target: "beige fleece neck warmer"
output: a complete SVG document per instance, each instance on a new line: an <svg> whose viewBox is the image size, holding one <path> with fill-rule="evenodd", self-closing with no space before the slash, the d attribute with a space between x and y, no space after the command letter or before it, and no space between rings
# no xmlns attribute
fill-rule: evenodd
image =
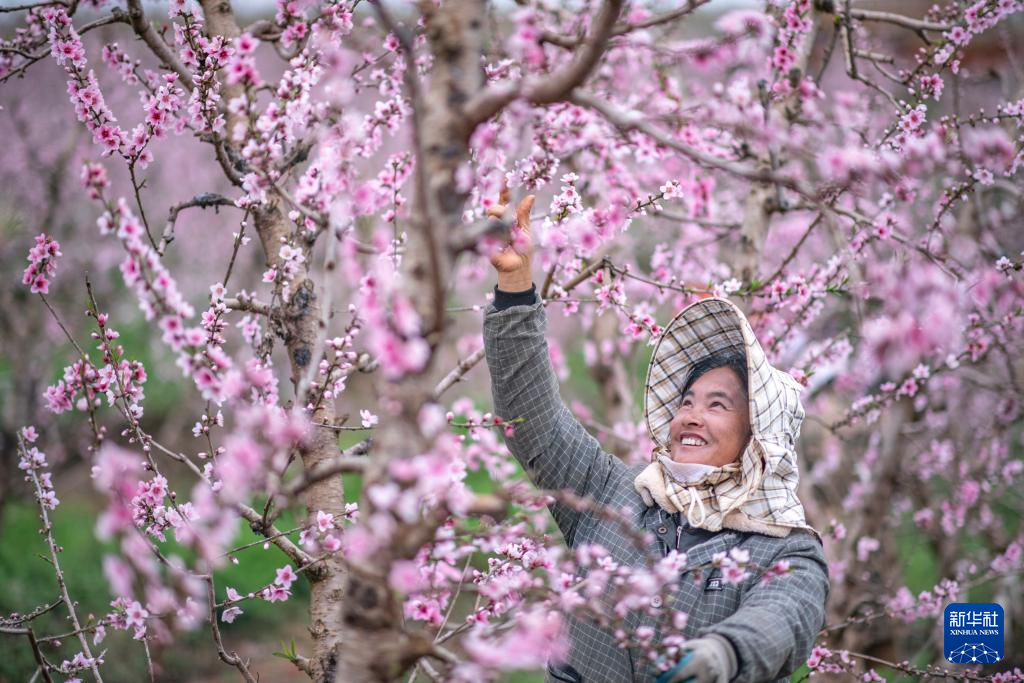
<svg viewBox="0 0 1024 683"><path fill-rule="evenodd" d="M714 531L729 528L741 531L756 532L784 538L791 531L790 527L752 518L741 510L735 508L723 513L723 507L718 495L720 489L726 499L734 497L737 489L741 489L742 474L740 466L734 463L713 470L697 481L682 482L673 477L671 469L658 459L647 466L635 479L634 486L648 506L657 505L670 514L683 513L690 526Z"/></svg>

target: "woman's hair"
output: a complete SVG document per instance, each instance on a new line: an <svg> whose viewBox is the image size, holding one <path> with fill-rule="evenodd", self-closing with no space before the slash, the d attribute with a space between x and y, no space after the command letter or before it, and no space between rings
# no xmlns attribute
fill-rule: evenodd
<svg viewBox="0 0 1024 683"><path fill-rule="evenodd" d="M693 365L680 396L684 396L690 389L696 380L711 370L722 367L730 368L738 377L745 397L749 397L747 366L745 358L735 353L725 352L720 352L702 359Z"/></svg>

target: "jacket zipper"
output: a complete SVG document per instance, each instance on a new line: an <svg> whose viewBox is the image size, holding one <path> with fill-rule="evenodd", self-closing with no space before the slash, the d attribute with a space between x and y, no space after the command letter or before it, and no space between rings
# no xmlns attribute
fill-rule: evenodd
<svg viewBox="0 0 1024 683"><path fill-rule="evenodd" d="M681 519L677 522L676 533L676 543L675 548L678 552L679 549L682 531Z"/></svg>

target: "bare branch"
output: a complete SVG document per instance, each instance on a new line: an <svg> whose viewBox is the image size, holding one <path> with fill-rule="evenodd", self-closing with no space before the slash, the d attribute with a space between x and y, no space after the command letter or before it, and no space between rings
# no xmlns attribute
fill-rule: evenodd
<svg viewBox="0 0 1024 683"><path fill-rule="evenodd" d="M135 160L128 162L128 167L130 179L140 218L141 218L147 238L154 250L158 247L150 228L149 223L141 197L140 192L145 183L144 179L141 183L137 180L135 170Z"/></svg>
<svg viewBox="0 0 1024 683"><path fill-rule="evenodd" d="M0 627L0 633L12 635L25 635L28 639L35 659L38 667L37 672L47 683L54 683L52 678L49 673L50 666L42 652L38 642L32 629L27 627L23 628Z"/></svg>
<svg viewBox="0 0 1024 683"><path fill-rule="evenodd" d="M296 545L273 525L263 526L262 515L254 509L243 504L238 504L237 507L240 513L249 523L254 532L259 533L267 537L268 541L276 546L281 550L294 562L300 566L311 563L312 559L308 554Z"/></svg>
<svg viewBox="0 0 1024 683"><path fill-rule="evenodd" d="M668 220L692 224L707 228L716 228L725 231L731 231L741 227L740 223L732 221L718 221L710 219L700 218L693 218L682 214L678 214L667 210L658 210L654 216Z"/></svg>
<svg viewBox="0 0 1024 683"><path fill-rule="evenodd" d="M217 193L205 192L195 195L192 199L173 206L170 208L167 222L156 250L159 255L163 256L167 247L174 239L174 228L179 213L188 208L197 207L204 208L226 206L235 206L233 201Z"/></svg>
<svg viewBox="0 0 1024 683"><path fill-rule="evenodd" d="M671 22L689 14L711 0L691 0L678 9L666 12L634 24L624 23L616 24L611 33L611 37L621 36L636 30L640 30ZM580 40L566 37L550 31L545 31L539 40L568 49L578 47Z"/></svg>
<svg viewBox="0 0 1024 683"><path fill-rule="evenodd" d="M464 375L484 358L484 350L482 346L481 348L471 354L464 359L460 360L456 367L445 376L434 388L431 398L436 401L449 388L459 381Z"/></svg>
<svg viewBox="0 0 1024 683"><path fill-rule="evenodd" d="M269 317L272 315L273 309L271 305L257 300L249 296L244 295L237 298L230 298L223 300L228 309L250 312Z"/></svg>
<svg viewBox="0 0 1024 683"><path fill-rule="evenodd" d="M219 655L220 659L226 663L237 668L247 683L257 683L257 679L251 674L245 661L235 652L228 652L224 646L217 621L215 589L212 575L207 575L202 577L207 584L207 591L209 606L209 617L211 628L211 633Z"/></svg>
<svg viewBox="0 0 1024 683"><path fill-rule="evenodd" d="M372 440L367 438L351 447L333 458L321 461L305 472L302 477L291 482L281 491L284 496L292 497L301 493L314 484L341 473L352 472L363 472L367 466L367 459L364 457L372 444Z"/></svg>
<svg viewBox="0 0 1024 683"><path fill-rule="evenodd" d="M564 99L575 88L583 83L596 65L605 49L623 5L623 0L606 0L593 21L587 39L570 64L558 71L546 76L526 79L523 85L503 83L490 86L472 98L465 107L466 126L469 131L480 123L489 119L509 103L520 96L537 105L548 104Z"/></svg>
<svg viewBox="0 0 1024 683"><path fill-rule="evenodd" d="M248 33L259 40L266 41L274 41L279 39L282 34L281 28L271 20L265 19L261 19L254 22L242 29L242 33Z"/></svg>
<svg viewBox="0 0 1024 683"><path fill-rule="evenodd" d="M860 58L866 59L873 62L877 62L889 64L895 64L895 59L891 56L882 54L858 49L854 49L854 55Z"/></svg>
<svg viewBox="0 0 1024 683"><path fill-rule="evenodd" d="M568 66L535 84L528 84L524 93L529 100L536 104L548 104L562 99L575 88L583 83L595 66L603 53L615 22L621 11L623 4L623 0L606 0L595 18L587 40Z"/></svg>
<svg viewBox="0 0 1024 683"><path fill-rule="evenodd" d="M63 598L59 597L54 602L48 605L41 605L28 614L13 616L10 618L0 617L0 628L4 627L11 628L16 627L29 622L50 611L59 605L63 603Z"/></svg>
<svg viewBox="0 0 1024 683"><path fill-rule="evenodd" d="M64 0L45 0L45 1L12 6L6 6L0 7L0 13L7 13L40 8L49 6L58 5L67 8L71 5Z"/></svg>
<svg viewBox="0 0 1024 683"><path fill-rule="evenodd" d="M179 60L177 56L153 28L145 14L140 0L127 0L128 11L127 15L128 21L137 35L150 49L163 65L178 74L180 84L190 92L193 88L192 75Z"/></svg>
<svg viewBox="0 0 1024 683"><path fill-rule="evenodd" d="M313 485L337 474L350 473L363 473L367 467L367 462L365 458L338 456L334 459L321 461L307 472L303 477L292 482L282 493L287 496L294 496L303 492Z"/></svg>
<svg viewBox="0 0 1024 683"><path fill-rule="evenodd" d="M913 18L889 12L861 9L850 9L850 15L854 18L863 21L872 21L889 23L917 31L926 31L943 32L949 30L950 26Z"/></svg>
<svg viewBox="0 0 1024 683"><path fill-rule="evenodd" d="M96 28L115 23L129 23L127 16L120 8L115 8L112 12L112 14L89 23L76 30L79 35L83 34ZM0 84L4 83L11 78L22 75L28 67L50 55L50 50L46 49L37 54L32 56L25 62L7 74L0 78Z"/></svg>
<svg viewBox="0 0 1024 683"><path fill-rule="evenodd" d="M796 257L806 240L823 219L824 213L819 213L815 219L811 223L786 257L772 274L763 280L764 284L770 283L783 274L786 268L792 260Z"/></svg>

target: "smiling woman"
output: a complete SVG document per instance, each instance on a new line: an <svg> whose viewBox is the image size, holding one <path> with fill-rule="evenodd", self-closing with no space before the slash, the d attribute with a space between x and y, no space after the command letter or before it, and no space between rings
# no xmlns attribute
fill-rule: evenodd
<svg viewBox="0 0 1024 683"><path fill-rule="evenodd" d="M598 506L619 511L625 521L650 534L650 547L639 548L623 525L609 523L606 516L556 501L548 505L570 549L600 550L620 566L641 566L653 558L682 557L677 584L628 619L629 628L618 633L596 621L568 615L569 650L549 663L548 680L575 683L630 681L637 683L750 683L784 679L805 661L824 616L828 579L820 538L807 524L796 492L797 464L795 445L804 413L799 401L800 384L770 365L744 314L725 298L697 301L678 314L659 337L646 378L645 410L650 437L656 445L650 465L629 466L603 451L561 401L547 346L545 305L532 284L530 266L533 249L529 219L532 195L518 205L516 224L504 248L491 256L499 278L493 303L485 312L484 342L497 416L519 419L506 444L538 487L592 498ZM630 635L658 634L659 639L685 638L685 644L664 658L653 660L645 647L625 640ZM505 196L488 211L494 217L506 215ZM614 599L601 595L598 608L612 610ZM673 619L664 620L663 606Z"/></svg>
<svg viewBox="0 0 1024 683"><path fill-rule="evenodd" d="M636 478L635 487L644 499L668 511L685 513L691 525L715 531L726 528L784 537L796 528L817 534L806 523L796 488L799 477L795 447L805 413L799 397L802 387L790 375L771 366L744 313L726 299L708 298L686 307L667 326L654 351L647 378L645 400L648 429L656 445L651 464Z"/></svg>
<svg viewBox="0 0 1024 683"><path fill-rule="evenodd" d="M671 462L680 464L691 463L715 468L738 460L750 437L750 427L745 359L733 354L716 354L696 363L684 387L680 407L670 424L671 444Z"/></svg>

